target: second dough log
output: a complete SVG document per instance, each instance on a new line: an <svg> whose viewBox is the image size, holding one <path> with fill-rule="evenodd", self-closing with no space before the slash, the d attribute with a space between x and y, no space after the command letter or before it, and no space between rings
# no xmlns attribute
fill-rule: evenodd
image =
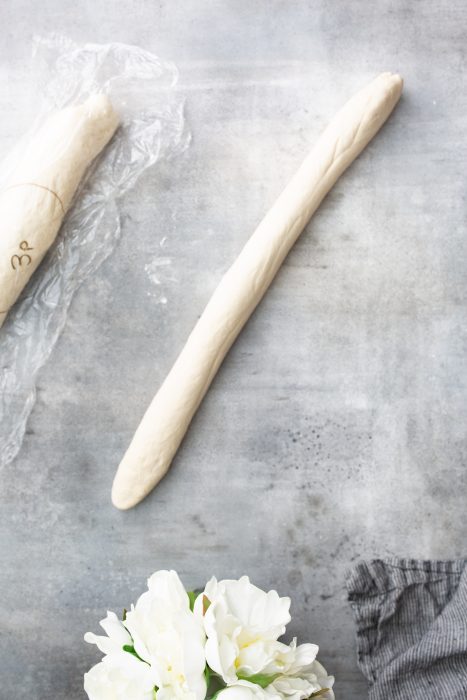
<svg viewBox="0 0 467 700"><path fill-rule="evenodd" d="M146 412L118 469L112 489L112 501L117 508L128 509L143 499L166 473L193 417L229 349L269 286L287 254L321 202L340 176L381 128L397 103L402 91L402 78L385 72L351 98L331 122L294 176L246 244L236 260L224 276L194 328L179 356Z"/></svg>

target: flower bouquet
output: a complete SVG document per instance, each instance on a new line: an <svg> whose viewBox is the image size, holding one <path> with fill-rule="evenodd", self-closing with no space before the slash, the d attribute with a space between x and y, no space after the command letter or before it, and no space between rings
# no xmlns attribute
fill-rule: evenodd
<svg viewBox="0 0 467 700"><path fill-rule="evenodd" d="M236 580L210 580L201 593L186 591L175 571L158 571L148 579L148 591L142 594L131 610L125 611L121 622L112 611L100 623L107 636L86 633L85 640L96 645L106 656L84 676L84 688L90 700L214 700L304 700L308 698L333 699L333 679L316 659L318 647L309 643L298 645L295 638L289 645L278 641L290 620L290 598L278 596L276 591L265 592L252 584L246 576Z"/></svg>

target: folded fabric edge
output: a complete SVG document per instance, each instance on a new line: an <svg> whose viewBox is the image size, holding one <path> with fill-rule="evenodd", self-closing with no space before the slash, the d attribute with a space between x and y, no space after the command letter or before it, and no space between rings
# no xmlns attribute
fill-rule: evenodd
<svg viewBox="0 0 467 700"><path fill-rule="evenodd" d="M345 580L348 596L356 627L357 656L359 667L371 686L376 680L375 672L372 662L372 654L376 644L380 611L380 601L391 591L404 589L415 584L423 584L434 580L438 577L459 577L467 566L467 559L441 560L423 560L408 558L389 557L385 559L376 559L360 562L346 572Z"/></svg>
<svg viewBox="0 0 467 700"><path fill-rule="evenodd" d="M371 654L374 642L374 631L377 627L378 620L377 615L378 611L377 604L365 609L361 603L368 598L375 600L378 595L376 591L374 574L371 567L380 560L375 560L370 562L362 561L346 572L345 577L345 583L347 590L348 600L350 604L355 624L356 632L357 662L363 674L371 686L375 679L371 663Z"/></svg>

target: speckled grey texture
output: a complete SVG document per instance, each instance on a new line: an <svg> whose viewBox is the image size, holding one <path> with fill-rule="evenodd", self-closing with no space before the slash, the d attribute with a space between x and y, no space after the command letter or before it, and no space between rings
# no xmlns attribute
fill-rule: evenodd
<svg viewBox="0 0 467 700"><path fill-rule="evenodd" d="M126 201L122 240L116 252L75 297L65 330L39 380L38 397L21 454L1 475L0 514L0 699L77 700L84 697L81 674L99 657L81 638L110 609L121 610L143 590L146 576L160 567L175 567L188 585L199 586L207 575L234 576L246 572L259 584L293 596L293 633L320 643L322 662L337 676L336 693L343 700L367 698L366 685L356 666L353 624L344 591L344 570L359 558L392 555L441 558L465 556L467 381L467 207L465 193L467 135L465 77L467 15L464 2L385 0L348 2L268 0L181 1L6 0L0 4L0 150L5 151L28 125L29 58L32 34L55 30L80 41L136 43L178 63L193 142L187 154L148 173ZM109 497L113 473L141 415L221 275L334 111L359 87L381 70L399 70L407 81L404 98L386 127L333 190L292 252L269 293L232 350L192 426L169 475L141 506L125 514L112 509ZM161 286L152 283L144 267L162 255L172 261L160 269Z"/></svg>

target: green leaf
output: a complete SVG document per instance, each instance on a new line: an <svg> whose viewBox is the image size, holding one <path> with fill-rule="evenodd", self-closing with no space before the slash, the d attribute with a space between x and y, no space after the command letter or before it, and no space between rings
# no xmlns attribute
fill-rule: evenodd
<svg viewBox="0 0 467 700"><path fill-rule="evenodd" d="M211 604L211 601L209 600L205 594L203 594L203 616L205 615L207 611Z"/></svg>
<svg viewBox="0 0 467 700"><path fill-rule="evenodd" d="M239 680L246 680L250 682L258 685L263 688L265 688L273 682L277 678L282 674L277 673L277 674L268 675L266 674L256 674L248 676L241 674L237 674Z"/></svg>
<svg viewBox="0 0 467 700"><path fill-rule="evenodd" d="M126 644L122 646L123 651L124 651L133 655L139 658L137 653L133 645Z"/></svg>
<svg viewBox="0 0 467 700"><path fill-rule="evenodd" d="M210 697L209 700L215 700L218 696L221 691L225 689L226 688L221 688L215 692L215 694Z"/></svg>
<svg viewBox="0 0 467 700"><path fill-rule="evenodd" d="M187 594L189 599L190 609L192 611L193 611L196 598L198 597L200 593L198 592L192 591L188 591Z"/></svg>
<svg viewBox="0 0 467 700"><path fill-rule="evenodd" d="M207 694L206 696L207 700L214 700L217 696L219 692L225 688L225 684L221 677L216 673L206 664L205 670L205 674L207 682Z"/></svg>
<svg viewBox="0 0 467 700"><path fill-rule="evenodd" d="M131 654L144 663L146 663L137 653L133 645L125 644L127 645L123 645L122 649L126 652Z"/></svg>

